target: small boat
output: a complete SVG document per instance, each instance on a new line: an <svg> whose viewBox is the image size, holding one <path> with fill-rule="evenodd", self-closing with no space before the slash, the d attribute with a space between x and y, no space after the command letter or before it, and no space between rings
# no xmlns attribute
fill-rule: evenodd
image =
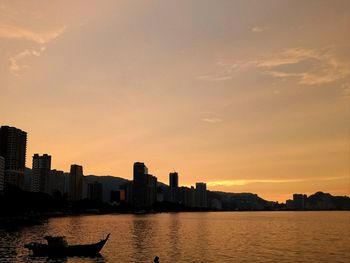
<svg viewBox="0 0 350 263"><path fill-rule="evenodd" d="M67 241L66 241L65 237L61 236L46 236L47 244L45 244L34 242L25 245L24 247L32 251L34 256L47 256L56 257L79 256L94 256L98 255L100 251L103 247L109 238L110 234L108 234L105 239L103 239L96 243L92 244L68 245Z"/></svg>

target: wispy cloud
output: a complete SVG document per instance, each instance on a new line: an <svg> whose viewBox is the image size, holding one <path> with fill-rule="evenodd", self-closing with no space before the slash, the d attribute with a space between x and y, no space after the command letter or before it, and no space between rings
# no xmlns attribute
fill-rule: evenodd
<svg viewBox="0 0 350 263"><path fill-rule="evenodd" d="M219 123L223 121L222 119L218 118L206 118L202 119L203 122L212 123Z"/></svg>
<svg viewBox="0 0 350 263"><path fill-rule="evenodd" d="M251 32L255 33L259 33L269 30L269 27L265 26L255 26L251 28Z"/></svg>
<svg viewBox="0 0 350 263"><path fill-rule="evenodd" d="M236 180L227 180L215 181L207 182L208 187L226 186L224 187L237 186L243 186L251 184L262 184L266 183L271 184L296 183L316 181L328 181L344 179L348 178L343 176L340 176L336 177L316 178L296 179L256 179Z"/></svg>
<svg viewBox="0 0 350 263"><path fill-rule="evenodd" d="M256 179L253 179L249 180L231 180L215 181L209 182L206 184L210 187L225 186L242 186L250 184L261 183L285 183L298 182L302 182L305 180L299 179L281 180L271 179L262 179L260 180Z"/></svg>
<svg viewBox="0 0 350 263"><path fill-rule="evenodd" d="M256 61L236 61L232 63L219 61L215 64L217 65L219 69L216 73L212 74L207 74L198 76L197 79L211 81L223 81L228 80L233 78L235 74L241 71L243 71L253 67L256 63Z"/></svg>
<svg viewBox="0 0 350 263"><path fill-rule="evenodd" d="M262 59L257 65L257 67L262 68L268 74L274 77L281 78L289 78L291 77L296 78L299 84L310 85L314 85L328 83L344 78L350 74L350 65L339 61L333 53L332 50L327 49L323 50L312 50L301 48L296 48L292 49L289 49L279 53L271 57ZM312 61L308 69L301 72L294 71L279 67L285 65L294 65L298 66L309 61Z"/></svg>
<svg viewBox="0 0 350 263"><path fill-rule="evenodd" d="M49 31L41 32L37 32L27 29L15 26L5 25L0 25L0 38L15 39L23 39L35 42L39 44L45 44L51 41L56 38L64 32L66 28L65 26Z"/></svg>
<svg viewBox="0 0 350 263"><path fill-rule="evenodd" d="M198 79L213 81L221 81L231 79L239 72L254 69L258 69L262 72L276 78L294 78L298 84L305 85L315 85L328 83L343 79L350 75L350 64L339 60L335 55L332 49L316 49L292 48L253 60L228 62L218 62L219 69L216 73L199 76ZM303 64L308 64L307 67Z"/></svg>
<svg viewBox="0 0 350 263"><path fill-rule="evenodd" d="M39 50L31 49L26 49L26 50L15 55L9 58L10 64L10 69L11 73L15 75L15 76L19 76L19 72L24 68L28 68L29 67L27 64L21 63L25 58L33 56L40 56L41 54L45 49L45 47L41 47Z"/></svg>
<svg viewBox="0 0 350 263"><path fill-rule="evenodd" d="M23 28L15 26L4 25L0 25L0 38L22 40L26 40L34 42L38 44L38 48L29 48L22 51L8 58L9 62L10 62L9 69L12 74L16 76L20 76L20 72L25 68L29 68L29 65L24 62L30 57L39 57L45 50L47 45L52 41L58 37L65 31L66 27L64 26L57 29L52 30L43 32L38 32Z"/></svg>

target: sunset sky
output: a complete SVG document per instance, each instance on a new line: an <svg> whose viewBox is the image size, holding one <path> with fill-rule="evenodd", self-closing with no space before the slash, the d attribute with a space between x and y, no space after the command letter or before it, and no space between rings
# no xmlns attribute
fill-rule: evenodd
<svg viewBox="0 0 350 263"><path fill-rule="evenodd" d="M180 0L168 1L0 1L0 125L14 126L28 132L27 155L27 166L30 167L33 153L52 154L52 168L68 171L71 163L83 164L84 174L112 175L131 179L133 161L143 161L159 181L168 183L168 173L174 170L178 171L180 185L192 185L200 181L207 182L209 190L256 193L267 200L285 201L294 193L330 192L335 195L350 195L350 1L344 0L284 1Z"/></svg>

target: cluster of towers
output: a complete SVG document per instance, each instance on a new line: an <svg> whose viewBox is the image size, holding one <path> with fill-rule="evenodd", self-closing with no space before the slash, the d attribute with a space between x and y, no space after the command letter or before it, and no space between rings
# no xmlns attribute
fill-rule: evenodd
<svg viewBox="0 0 350 263"><path fill-rule="evenodd" d="M12 186L33 192L39 192L52 194L54 191L58 190L62 193L68 193L70 200L79 200L82 198L83 186L83 169L81 165L72 164L68 179L63 171L51 170L51 156L47 154L40 155L38 154L33 154L32 171L30 176L25 175L26 147L27 147L27 133L17 128L8 126L0 126L0 193L4 192L5 188L8 186Z"/></svg>
<svg viewBox="0 0 350 263"><path fill-rule="evenodd" d="M177 172L171 172L169 175L170 197L170 201L174 203L178 203L183 205L187 207L198 208L208 208L207 193L206 184L202 182L197 182L195 189L193 186L189 187L183 186L179 187L179 177Z"/></svg>
<svg viewBox="0 0 350 263"><path fill-rule="evenodd" d="M6 186L12 185L25 190L33 192L39 192L51 194L58 192L62 194L67 194L69 200L76 201L83 198L84 179L82 166L75 164L71 165L69 174L51 168L52 157L48 154L33 154L31 175L25 175L25 166L27 139L27 133L14 127L2 126L0 129L0 192L1 194ZM177 172L171 172L169 175L169 187L161 188L158 184L157 177L149 174L147 166L141 162L135 162L133 166L133 180L120 188L111 192L111 201L115 199L119 201L123 200L136 208L152 208L156 202L166 201L183 205L187 207L200 208L207 208L207 192L205 183L196 183L196 187L189 187L179 186L179 177ZM86 188L86 194L88 198L102 200L102 184L97 182L90 182Z"/></svg>

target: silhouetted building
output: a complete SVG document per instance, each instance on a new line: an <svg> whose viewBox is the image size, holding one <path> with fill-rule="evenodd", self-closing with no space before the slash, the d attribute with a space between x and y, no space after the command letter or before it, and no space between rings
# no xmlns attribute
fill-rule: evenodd
<svg viewBox="0 0 350 263"><path fill-rule="evenodd" d="M14 127L2 126L0 129L0 155L5 158L5 168L4 185L9 184L22 188L23 188L24 174L26 154L27 133L21 130Z"/></svg>
<svg viewBox="0 0 350 263"><path fill-rule="evenodd" d="M173 172L169 173L169 186L172 188L177 188L178 186L178 173L176 172Z"/></svg>
<svg viewBox="0 0 350 263"><path fill-rule="evenodd" d="M157 187L157 197L156 201L159 202L163 202L164 200L164 196L163 191L161 187Z"/></svg>
<svg viewBox="0 0 350 263"><path fill-rule="evenodd" d="M215 198L211 200L210 204L210 208L216 210L222 210L222 204L221 200Z"/></svg>
<svg viewBox="0 0 350 263"><path fill-rule="evenodd" d="M126 194L125 190L121 189L113 191L111 191L110 200L111 203L115 203L119 204L126 201Z"/></svg>
<svg viewBox="0 0 350 263"><path fill-rule="evenodd" d="M183 186L184 187L179 187L177 193L177 198L179 203L187 207L190 207L190 195L191 189Z"/></svg>
<svg viewBox="0 0 350 263"><path fill-rule="evenodd" d="M148 170L144 163L139 162L135 162L133 168L133 184L132 188L133 192L133 198L132 196L133 201L132 204L136 207L143 207L145 206L147 197L146 196L147 191L146 187L147 183L147 176Z"/></svg>
<svg viewBox="0 0 350 263"><path fill-rule="evenodd" d="M102 201L103 197L103 187L101 183L94 181L96 182L90 183L88 183L87 188L87 193L88 199L93 200L95 200Z"/></svg>
<svg viewBox="0 0 350 263"><path fill-rule="evenodd" d="M157 194L156 190L157 188L157 178L149 174L148 175L148 170L144 163L138 162L134 163L133 171L132 200L132 204L137 208L148 208L152 207L156 200Z"/></svg>
<svg viewBox="0 0 350 263"><path fill-rule="evenodd" d="M127 182L127 183L121 186L120 189L126 190L125 191L125 195L126 195L125 197L126 203L131 204L133 204L133 182Z"/></svg>
<svg viewBox="0 0 350 263"><path fill-rule="evenodd" d="M133 181L136 182L143 182L144 175L148 174L148 169L144 163L140 162L135 162L133 168Z"/></svg>
<svg viewBox="0 0 350 263"><path fill-rule="evenodd" d="M0 194L3 193L4 189L4 184L5 168L5 160L1 155L0 157Z"/></svg>
<svg viewBox="0 0 350 263"><path fill-rule="evenodd" d="M194 187L192 186L191 185L190 192L190 200L189 207L196 207L196 192Z"/></svg>
<svg viewBox="0 0 350 263"><path fill-rule="evenodd" d="M170 195L170 201L173 202L179 202L179 198L178 181L178 173L176 172L171 172L173 173L169 173L169 177Z"/></svg>
<svg viewBox="0 0 350 263"><path fill-rule="evenodd" d="M196 183L196 207L201 208L207 208L207 195L206 184L204 183Z"/></svg>
<svg viewBox="0 0 350 263"><path fill-rule="evenodd" d="M299 210L304 210L306 207L307 195L303 194L293 194L293 201L294 209Z"/></svg>
<svg viewBox="0 0 350 263"><path fill-rule="evenodd" d="M67 178L63 171L57 170L55 169L50 171L50 176L49 185L50 183L49 192L51 194L53 194L58 191L59 192L63 195L64 194L68 193L67 182Z"/></svg>
<svg viewBox="0 0 350 263"><path fill-rule="evenodd" d="M286 207L289 211L290 210L294 209L294 204L293 200L288 199L287 201L286 199Z"/></svg>
<svg viewBox="0 0 350 263"><path fill-rule="evenodd" d="M83 167L79 165L74 164L72 165L71 166L70 170L69 189L70 187L69 196L70 200L75 201L82 199L83 185Z"/></svg>
<svg viewBox="0 0 350 263"><path fill-rule="evenodd" d="M147 194L147 198L146 207L152 207L156 201L157 199L157 179L155 176L151 175L148 174Z"/></svg>
<svg viewBox="0 0 350 263"><path fill-rule="evenodd" d="M31 189L32 192L38 192L49 193L49 189L50 187L49 183L51 167L51 157L52 156L45 154L41 156L38 154L34 154L33 158L32 167Z"/></svg>

